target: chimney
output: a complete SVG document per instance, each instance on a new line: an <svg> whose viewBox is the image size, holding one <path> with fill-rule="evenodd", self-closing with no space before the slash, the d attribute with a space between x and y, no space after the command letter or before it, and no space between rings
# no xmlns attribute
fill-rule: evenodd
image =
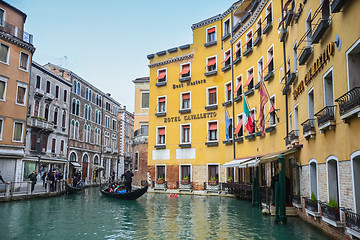
<svg viewBox="0 0 360 240"><path fill-rule="evenodd" d="M111 94L109 93L105 94L109 97L111 97Z"/></svg>

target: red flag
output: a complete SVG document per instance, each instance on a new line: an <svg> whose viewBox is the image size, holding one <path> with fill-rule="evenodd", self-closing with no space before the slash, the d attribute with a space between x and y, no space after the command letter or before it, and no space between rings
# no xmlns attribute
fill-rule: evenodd
<svg viewBox="0 0 360 240"><path fill-rule="evenodd" d="M260 106L259 117L259 121L260 129L262 133L262 136L265 136L265 120L264 107L266 103L268 100L268 98L263 84L264 84L262 80L260 83Z"/></svg>

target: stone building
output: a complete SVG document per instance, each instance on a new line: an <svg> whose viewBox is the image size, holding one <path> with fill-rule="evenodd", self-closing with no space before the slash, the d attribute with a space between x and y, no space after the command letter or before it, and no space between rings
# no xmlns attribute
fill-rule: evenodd
<svg viewBox="0 0 360 240"><path fill-rule="evenodd" d="M67 150L68 142L69 120L70 98L71 86L70 82L56 75L34 61L31 66L31 73L29 89L29 105L28 112L25 147L25 156L23 160L23 179L25 180L35 168L41 176L46 172L50 170L59 170L64 173L67 167Z"/></svg>
<svg viewBox="0 0 360 240"><path fill-rule="evenodd" d="M70 95L71 106L69 116L69 133L68 150L69 170L68 177L71 178L77 171L81 171L83 181L87 183L94 182L98 182L99 178L108 179L113 172L116 174L118 167L118 131L117 127L118 123L118 110L121 106L118 102L111 98L110 94L106 94L73 72L64 68L48 63L44 67L71 82L72 88Z"/></svg>
<svg viewBox="0 0 360 240"><path fill-rule="evenodd" d="M120 162L121 162L120 166L124 166L123 167L119 173L120 177L126 170L131 169L133 170L132 155L133 149L132 145L132 141L134 129L134 119L133 114L127 111L125 105L123 108L119 109L119 148Z"/></svg>
<svg viewBox="0 0 360 240"><path fill-rule="evenodd" d="M24 157L26 121L27 113L30 70L32 60L32 56L35 50L33 43L33 36L24 31L24 25L27 17L25 13L4 1L0 0L0 170L5 181L19 182L23 180L22 171L22 158Z"/></svg>

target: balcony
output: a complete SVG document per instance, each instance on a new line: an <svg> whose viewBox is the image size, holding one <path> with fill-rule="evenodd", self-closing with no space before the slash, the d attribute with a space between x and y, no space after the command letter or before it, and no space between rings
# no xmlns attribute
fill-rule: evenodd
<svg viewBox="0 0 360 240"><path fill-rule="evenodd" d="M53 94L49 93L45 93L45 95L44 95L46 100L51 101L52 101L56 98L55 97Z"/></svg>
<svg viewBox="0 0 360 240"><path fill-rule="evenodd" d="M33 117L35 116L31 117L31 121L30 125L31 127L41 129L49 132L53 132L54 130L54 124L50 122L49 122L44 119L40 117Z"/></svg>
<svg viewBox="0 0 360 240"><path fill-rule="evenodd" d="M290 144L295 145L297 145L299 142L299 130L292 130L289 134L289 138Z"/></svg>
<svg viewBox="0 0 360 240"><path fill-rule="evenodd" d="M320 202L321 212L322 217L322 221L323 221L335 227L343 227L343 223L340 220L340 211L339 207L332 207L327 205L326 203Z"/></svg>
<svg viewBox="0 0 360 240"><path fill-rule="evenodd" d="M148 128L141 128L137 130L134 132L134 137L143 136L148 136Z"/></svg>
<svg viewBox="0 0 360 240"><path fill-rule="evenodd" d="M221 186L219 182L217 181L211 181L209 180L208 182L204 182L204 188L205 192L215 192L219 193L221 189L220 186Z"/></svg>
<svg viewBox="0 0 360 240"><path fill-rule="evenodd" d="M294 15L294 10L292 9L290 10L288 10L285 18L285 27L287 28L290 24Z"/></svg>
<svg viewBox="0 0 360 240"><path fill-rule="evenodd" d="M255 33L257 37L256 38L254 41L253 45L255 46L259 45L262 39L262 30L260 26L256 31Z"/></svg>
<svg viewBox="0 0 360 240"><path fill-rule="evenodd" d="M271 17L272 17L271 15L273 14L267 14L269 15L265 18L264 22L265 21L267 22L263 30L263 34L266 34L272 27L272 22Z"/></svg>
<svg viewBox="0 0 360 240"><path fill-rule="evenodd" d="M168 181L160 180L156 180L158 181L153 181L152 184L153 189L155 190L159 190L166 191L168 187L167 182Z"/></svg>
<svg viewBox="0 0 360 240"><path fill-rule="evenodd" d="M183 180L179 182L177 182L177 188L179 192L182 191L187 191L192 192L193 190L193 184L194 183L190 182L190 180Z"/></svg>
<svg viewBox="0 0 360 240"><path fill-rule="evenodd" d="M358 238L360 238L360 215L356 213L347 210L344 211L345 215L346 227L346 232Z"/></svg>
<svg viewBox="0 0 360 240"><path fill-rule="evenodd" d="M118 153L118 149L116 148L112 148L112 153L116 153L114 154Z"/></svg>
<svg viewBox="0 0 360 240"><path fill-rule="evenodd" d="M317 26L313 34L312 39L312 44L316 44L319 43L319 42L323 36L325 32L329 26L329 20L327 19L322 19L316 24L315 25Z"/></svg>
<svg viewBox="0 0 360 240"><path fill-rule="evenodd" d="M44 96L44 91L38 88L35 88L34 90L34 94L37 96L42 97Z"/></svg>
<svg viewBox="0 0 360 240"><path fill-rule="evenodd" d="M0 31L6 32L7 33L23 41L32 45L33 43L33 35L30 34L26 32L11 24L7 23L7 22L0 19Z"/></svg>
<svg viewBox="0 0 360 240"><path fill-rule="evenodd" d="M287 83L289 86L292 85L292 84L295 80L297 76L297 73L295 72L291 73L288 74Z"/></svg>
<svg viewBox="0 0 360 240"><path fill-rule="evenodd" d="M323 133L328 129L330 130L335 128L336 124L335 119L335 106L328 106L326 107L325 107L317 113L315 115L317 118L318 123L318 127L321 133Z"/></svg>
<svg viewBox="0 0 360 240"><path fill-rule="evenodd" d="M290 86L289 85L285 83L284 88L283 86L282 93L283 95L287 95L287 92L288 94L290 90Z"/></svg>
<svg viewBox="0 0 360 240"><path fill-rule="evenodd" d="M268 72L266 76L264 77L264 81L266 81L271 80L274 76L274 71L272 70L270 70L271 69L273 68L270 68L270 66L269 64L269 71Z"/></svg>
<svg viewBox="0 0 360 240"><path fill-rule="evenodd" d="M305 206L306 214L309 215L313 216L314 217L319 217L321 216L319 212L318 206L318 202L316 201L311 200L310 198L304 197L305 202Z"/></svg>
<svg viewBox="0 0 360 240"><path fill-rule="evenodd" d="M312 47L308 46L304 48L301 52L299 59L299 65L304 65L310 56L312 52Z"/></svg>
<svg viewBox="0 0 360 240"><path fill-rule="evenodd" d="M103 149L104 153L111 153L112 152L112 148L108 146L104 146Z"/></svg>
<svg viewBox="0 0 360 240"><path fill-rule="evenodd" d="M340 12L341 9L347 1L345 0L333 0L333 2L331 4L331 13L335 13Z"/></svg>
<svg viewBox="0 0 360 240"><path fill-rule="evenodd" d="M347 119L353 116L353 115L357 115L357 117L360 117L360 87L355 87L350 91L346 93L337 99L335 100L339 105L339 111L341 119L347 122Z"/></svg>
<svg viewBox="0 0 360 240"><path fill-rule="evenodd" d="M309 119L307 120L301 124L303 127L303 134L306 139L313 138L315 138L316 133L315 130L315 119Z"/></svg>

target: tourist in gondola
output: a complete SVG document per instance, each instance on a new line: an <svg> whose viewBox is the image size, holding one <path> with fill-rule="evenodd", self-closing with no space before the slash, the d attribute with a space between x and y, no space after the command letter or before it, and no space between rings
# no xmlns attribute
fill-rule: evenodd
<svg viewBox="0 0 360 240"><path fill-rule="evenodd" d="M135 175L129 170L127 170L123 175L125 178L125 182L126 192L131 192L132 188L132 177Z"/></svg>

